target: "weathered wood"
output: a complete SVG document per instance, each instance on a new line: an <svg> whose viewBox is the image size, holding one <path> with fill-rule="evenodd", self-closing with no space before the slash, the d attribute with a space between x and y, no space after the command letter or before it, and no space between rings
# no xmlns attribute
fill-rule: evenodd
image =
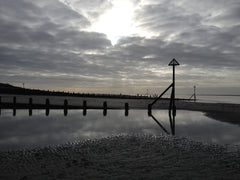
<svg viewBox="0 0 240 180"><path fill-rule="evenodd" d="M33 102L32 98L29 98L29 116L32 116L32 109L33 103L31 102Z"/></svg>
<svg viewBox="0 0 240 180"><path fill-rule="evenodd" d="M64 103L64 115L65 117L68 113L68 102L65 98Z"/></svg>
<svg viewBox="0 0 240 180"><path fill-rule="evenodd" d="M16 116L16 97L13 97L13 116Z"/></svg>
<svg viewBox="0 0 240 180"><path fill-rule="evenodd" d="M49 99L46 99L46 116L48 116L50 111L50 107L48 106L50 106L50 102Z"/></svg>
<svg viewBox="0 0 240 180"><path fill-rule="evenodd" d="M105 102L107 101L103 102L103 115L106 116L107 114L107 102Z"/></svg>
<svg viewBox="0 0 240 180"><path fill-rule="evenodd" d="M83 116L86 116L87 112L87 101L83 101Z"/></svg>
<svg viewBox="0 0 240 180"><path fill-rule="evenodd" d="M125 116L128 116L129 112L129 104L127 103L125 103Z"/></svg>
<svg viewBox="0 0 240 180"><path fill-rule="evenodd" d="M0 98L0 116L1 114L1 109L2 105L1 100L1 95Z"/></svg>

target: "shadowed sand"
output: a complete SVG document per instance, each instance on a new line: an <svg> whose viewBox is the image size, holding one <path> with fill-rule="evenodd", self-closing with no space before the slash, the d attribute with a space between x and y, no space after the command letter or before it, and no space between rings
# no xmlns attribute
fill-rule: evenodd
<svg viewBox="0 0 240 180"><path fill-rule="evenodd" d="M232 124L236 124L236 125L240 126L240 112L229 112L213 111L208 111L210 112L205 112L205 115L216 120L222 121L223 122L227 122Z"/></svg>
<svg viewBox="0 0 240 180"><path fill-rule="evenodd" d="M230 152L224 147L216 145L207 145L184 138L163 135L161 136L131 135L120 135L94 140L88 140L81 142L54 147L49 147L41 149L17 151L5 152L0 152L0 179L76 179L236 179L240 179L240 150L235 150L234 152Z"/></svg>

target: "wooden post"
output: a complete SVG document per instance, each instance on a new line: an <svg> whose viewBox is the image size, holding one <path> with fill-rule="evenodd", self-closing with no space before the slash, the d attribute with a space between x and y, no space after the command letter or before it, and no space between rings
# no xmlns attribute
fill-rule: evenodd
<svg viewBox="0 0 240 180"><path fill-rule="evenodd" d="M83 101L83 116L86 116L87 112L87 102L85 101Z"/></svg>
<svg viewBox="0 0 240 180"><path fill-rule="evenodd" d="M107 101L103 102L103 115L106 116L107 114L107 102L105 102Z"/></svg>
<svg viewBox="0 0 240 180"><path fill-rule="evenodd" d="M148 116L152 116L152 104L148 104Z"/></svg>
<svg viewBox="0 0 240 180"><path fill-rule="evenodd" d="M65 98L64 103L64 115L65 117L68 113L68 102Z"/></svg>
<svg viewBox="0 0 240 180"><path fill-rule="evenodd" d="M129 112L129 104L127 103L125 103L125 116L128 116Z"/></svg>
<svg viewBox="0 0 240 180"><path fill-rule="evenodd" d="M172 104L170 108L169 109L170 112L172 109L172 134L175 135L175 119L176 113L175 98L175 66L181 65L176 61L175 57L169 64L169 66L172 66L173 68L172 85L172 93L171 98Z"/></svg>
<svg viewBox="0 0 240 180"><path fill-rule="evenodd" d="M0 98L0 116L1 114L1 105L2 107L1 102L1 95Z"/></svg>
<svg viewBox="0 0 240 180"><path fill-rule="evenodd" d="M16 97L13 97L13 116L16 116Z"/></svg>
<svg viewBox="0 0 240 180"><path fill-rule="evenodd" d="M32 116L32 102L33 102L31 97L30 99L29 97L29 116Z"/></svg>
<svg viewBox="0 0 240 180"><path fill-rule="evenodd" d="M49 114L50 109L49 108L50 103L49 99L46 99L46 116L50 115Z"/></svg>
<svg viewBox="0 0 240 180"><path fill-rule="evenodd" d="M105 100L103 103L103 115L106 116L107 114L107 102Z"/></svg>

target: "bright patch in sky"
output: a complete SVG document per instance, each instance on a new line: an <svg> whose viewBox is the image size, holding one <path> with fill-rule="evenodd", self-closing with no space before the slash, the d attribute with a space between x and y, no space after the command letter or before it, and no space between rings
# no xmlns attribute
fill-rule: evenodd
<svg viewBox="0 0 240 180"><path fill-rule="evenodd" d="M108 39L110 39L112 43L112 44L116 44L118 39L125 36L128 36L135 33L136 31L135 27L134 27L132 19L134 11L134 7L132 3L130 1L126 0L114 0L112 9L111 9L101 16L98 22L97 22L92 26L92 30L97 32L101 32L107 35Z"/></svg>

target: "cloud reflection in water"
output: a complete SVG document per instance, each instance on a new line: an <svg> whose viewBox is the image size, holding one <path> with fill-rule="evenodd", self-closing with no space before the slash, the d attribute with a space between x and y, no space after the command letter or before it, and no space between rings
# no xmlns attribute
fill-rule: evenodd
<svg viewBox="0 0 240 180"><path fill-rule="evenodd" d="M73 110L69 111L68 116L64 116L62 111L55 110L50 111L50 115L46 118L45 111L33 111L33 116L29 117L27 111L19 110L17 112L17 116L13 117L11 111L3 110L0 119L0 149L12 149L60 144L77 140L80 140L92 138L99 138L107 136L125 133L129 133L152 134L157 135L163 133L163 132L150 116L149 118L146 110L131 110L128 117L124 117L124 110L109 110L106 117L102 116L102 111L98 110L90 110L87 112L87 116L83 116L81 110ZM240 136L239 126L221 122L205 117L203 112L185 111L178 110L176 118L176 135L187 136L193 139L208 142L212 142L220 144L240 144L239 136ZM153 114L165 128L169 130L168 110L154 110Z"/></svg>

